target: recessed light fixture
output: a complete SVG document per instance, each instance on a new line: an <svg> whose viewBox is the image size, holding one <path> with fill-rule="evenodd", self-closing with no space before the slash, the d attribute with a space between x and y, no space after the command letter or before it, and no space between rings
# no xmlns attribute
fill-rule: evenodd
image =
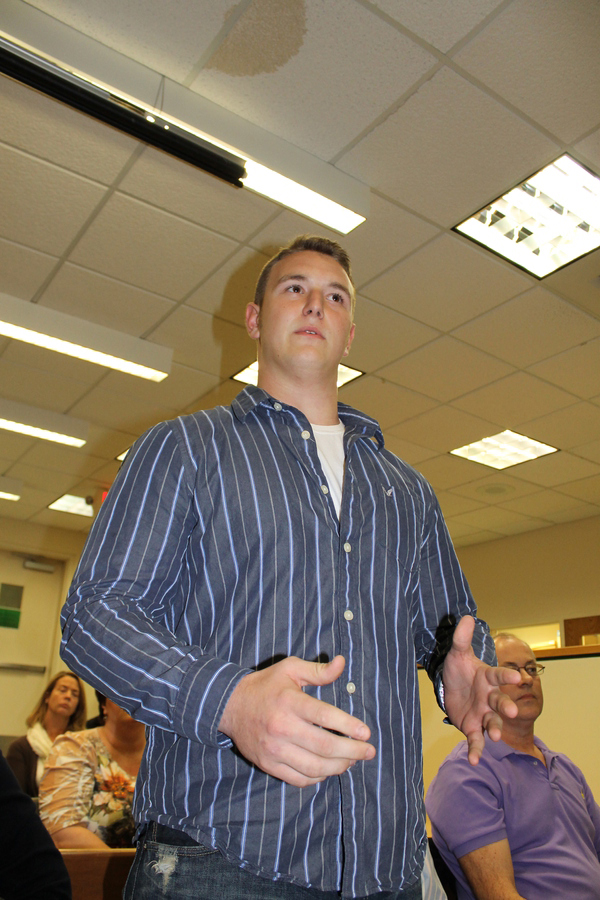
<svg viewBox="0 0 600 900"><path fill-rule="evenodd" d="M566 154L559 158L454 228L454 230L465 235L541 279L600 246L600 178Z"/></svg>
<svg viewBox="0 0 600 900"><path fill-rule="evenodd" d="M504 432L484 438L481 440L450 451L454 455L497 469L503 469L559 451L555 448L506 429Z"/></svg>
<svg viewBox="0 0 600 900"><path fill-rule="evenodd" d="M233 379L243 383L257 385L258 379L258 362L255 361L250 365L232 376ZM364 374L363 372L343 365L339 363L338 370L337 386L338 388Z"/></svg>
<svg viewBox="0 0 600 900"><path fill-rule="evenodd" d="M0 398L0 428L5 430L70 446L81 447L86 444L89 428L88 423L83 420Z"/></svg>
<svg viewBox="0 0 600 900"><path fill-rule="evenodd" d="M173 350L55 310L0 293L0 334L15 339L156 382L162 381L170 372Z"/></svg>
<svg viewBox="0 0 600 900"><path fill-rule="evenodd" d="M20 498L22 487L22 482L18 480L9 478L2 476L0 479L0 499L11 501L18 501Z"/></svg>
<svg viewBox="0 0 600 900"><path fill-rule="evenodd" d="M73 514L82 515L88 517L93 517L94 513L93 505L87 502L85 498L74 495L66 494L54 501L48 508L55 511L60 511Z"/></svg>

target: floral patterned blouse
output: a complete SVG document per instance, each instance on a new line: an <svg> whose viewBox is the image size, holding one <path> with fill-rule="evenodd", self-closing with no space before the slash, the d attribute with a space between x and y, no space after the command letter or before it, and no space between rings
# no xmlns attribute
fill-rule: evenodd
<svg viewBox="0 0 600 900"><path fill-rule="evenodd" d="M67 732L56 739L50 752L40 785L39 810L41 818L49 832L53 834L69 826L80 825L88 828L110 847L131 847L135 828L132 812L132 802L136 779L123 770L116 761L111 759L109 751L101 739L98 728L76 732Z"/></svg>

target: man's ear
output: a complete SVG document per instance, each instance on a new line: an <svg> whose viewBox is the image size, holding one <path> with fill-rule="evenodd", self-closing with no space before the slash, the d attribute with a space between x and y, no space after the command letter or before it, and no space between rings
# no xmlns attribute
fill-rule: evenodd
<svg viewBox="0 0 600 900"><path fill-rule="evenodd" d="M256 340L260 339L260 308L254 302L247 303L245 319L247 331L251 339Z"/></svg>
<svg viewBox="0 0 600 900"><path fill-rule="evenodd" d="M350 332L348 341L345 349L343 355L345 358L349 354L352 343L354 338L355 330L355 323L353 323Z"/></svg>

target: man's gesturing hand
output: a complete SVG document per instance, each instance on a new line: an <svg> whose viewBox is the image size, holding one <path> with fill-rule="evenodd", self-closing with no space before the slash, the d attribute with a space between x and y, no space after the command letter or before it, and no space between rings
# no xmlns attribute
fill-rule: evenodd
<svg viewBox="0 0 600 900"><path fill-rule="evenodd" d="M469 749L468 760L474 765L478 762L484 747L484 731L488 733L491 739L496 741L501 738L502 717L511 718L517 715L518 709L511 699L499 689L502 684L516 683L520 682L520 674L512 669L488 666L475 656L471 645L475 623L471 616L465 616L459 621L454 633L452 647L444 662L443 677L445 697L444 702L450 721L466 735Z"/></svg>
<svg viewBox="0 0 600 900"><path fill-rule="evenodd" d="M376 749L368 742L370 731L367 725L358 719L331 705L308 695L301 689L307 685L325 685L333 682L342 674L345 664L343 656L337 656L329 664L315 663L292 657L246 676L238 683L225 708L219 727L222 732L230 737L241 754L264 771L294 786L303 787L315 784L329 776L343 773L358 760L373 759Z"/></svg>

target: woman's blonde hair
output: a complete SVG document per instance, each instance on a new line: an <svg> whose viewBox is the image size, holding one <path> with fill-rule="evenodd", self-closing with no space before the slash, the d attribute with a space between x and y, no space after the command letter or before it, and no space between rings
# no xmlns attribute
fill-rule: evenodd
<svg viewBox="0 0 600 900"><path fill-rule="evenodd" d="M31 727L38 722L43 723L46 714L48 710L48 699L54 688L59 680L64 677L69 677L73 679L77 682L79 689L79 697L77 706L70 718L66 730L71 731L78 731L85 728L86 716L86 702L83 684L79 677L70 671L65 670L59 672L54 676L46 687L38 703L26 720L26 724Z"/></svg>

